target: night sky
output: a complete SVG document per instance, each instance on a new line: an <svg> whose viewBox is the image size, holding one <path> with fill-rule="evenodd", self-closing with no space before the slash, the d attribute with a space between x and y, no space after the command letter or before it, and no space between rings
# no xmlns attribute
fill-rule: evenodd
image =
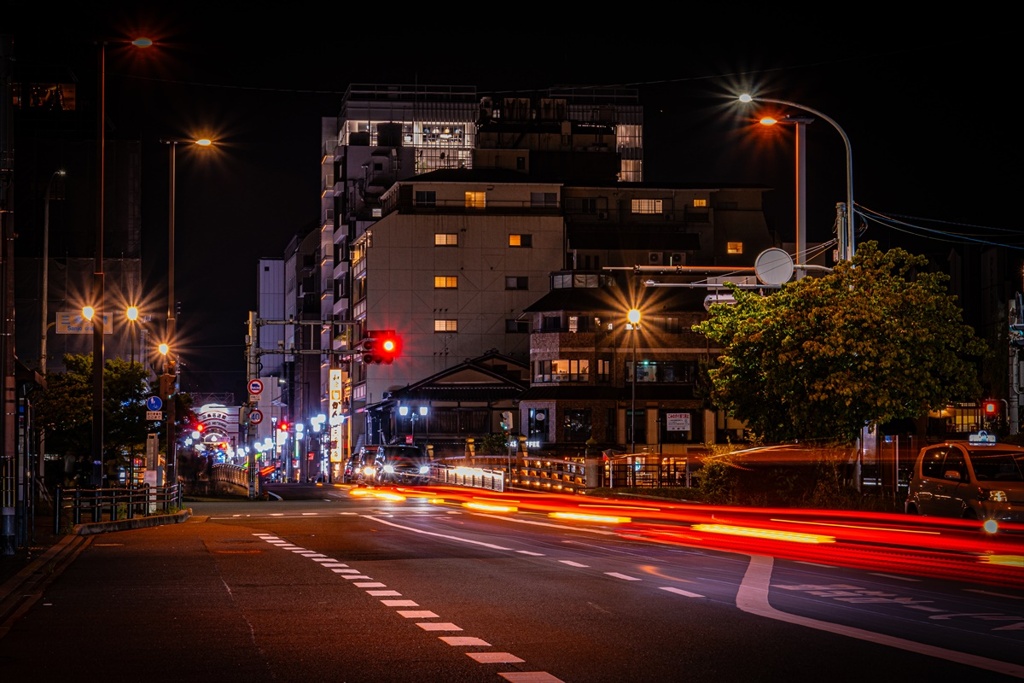
<svg viewBox="0 0 1024 683"><path fill-rule="evenodd" d="M167 277L168 156L159 139L204 134L220 141L215 160L178 154L175 297L183 302L177 325L193 346L191 391L245 393L244 323L256 303L257 258L281 256L290 238L313 227L320 217L320 117L337 115L342 95L350 83L473 85L483 94L513 94L560 85L637 87L645 112L645 179L651 182L748 183L776 188L768 197L768 222L791 242L795 200L792 127L766 129L753 123L750 110L733 102L744 91L803 104L827 114L847 132L853 153L854 197L858 205L929 231L872 224L857 238L921 252L946 250L973 240L1024 250L1024 234L1016 201L1023 186L1015 88L1020 62L1008 10L971 7L971 17L912 17L893 24L885 15L816 16L810 8L727 5L727 9L632 10L620 7L575 18L570 10L524 4L458 7L449 3L403 10L391 5L293 7L203 3L109 2L96 14L80 2L71 7L5 0L0 32L14 34L18 59L60 62L95 53L94 42L145 35L159 42L143 62L112 47L107 58L108 119L116 135L143 140L143 272L155 286ZM808 241L826 240L832 235L836 202L845 200L845 149L840 135L824 120L808 126ZM96 77L94 62L79 72L83 82Z"/></svg>

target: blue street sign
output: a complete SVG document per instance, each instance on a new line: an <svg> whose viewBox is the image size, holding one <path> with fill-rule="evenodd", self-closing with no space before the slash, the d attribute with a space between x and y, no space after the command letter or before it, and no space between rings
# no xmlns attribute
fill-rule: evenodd
<svg viewBox="0 0 1024 683"><path fill-rule="evenodd" d="M156 411L161 410L163 405L162 399L158 396L154 395L147 398L146 403L147 410Z"/></svg>

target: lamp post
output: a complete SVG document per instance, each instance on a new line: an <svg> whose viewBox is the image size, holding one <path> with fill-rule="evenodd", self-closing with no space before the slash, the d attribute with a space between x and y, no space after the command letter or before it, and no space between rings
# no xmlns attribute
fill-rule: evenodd
<svg viewBox="0 0 1024 683"><path fill-rule="evenodd" d="M95 314L93 322L93 354L92 447L94 462L97 457L102 465L103 439L103 374L104 354L103 343L104 289L104 264L105 196L105 153L106 137L105 133L106 113L106 54L107 42L100 42L99 47L99 83L97 128L98 146L97 185L97 211L95 261L93 283L93 306ZM140 37L129 42L137 48L146 48L152 45L152 40ZM93 472L94 482L99 483L97 473Z"/></svg>
<svg viewBox="0 0 1024 683"><path fill-rule="evenodd" d="M825 114L811 107L784 100L759 97L754 97L748 94L741 94L738 100L743 103L758 102L777 104L808 112L828 122L840 135L844 143L846 152L846 205L838 236L838 251L840 260L852 260L855 246L854 225L854 208L852 158L852 149L850 141L846 133L837 122Z"/></svg>
<svg viewBox="0 0 1024 683"><path fill-rule="evenodd" d="M49 325L48 320L48 280L50 204L52 197L55 180L59 177L63 178L66 174L65 169L58 169L51 176L47 183L44 208L42 259L41 268L41 335L39 368L40 374L45 375L47 371L47 338Z"/></svg>
<svg viewBox="0 0 1024 683"><path fill-rule="evenodd" d="M411 423L410 440L411 443L415 444L415 424L418 417L426 418L428 411L427 406L420 406L414 411L410 410L409 406L401 405L403 406L399 406L399 414L403 417L408 417Z"/></svg>
<svg viewBox="0 0 1024 683"><path fill-rule="evenodd" d="M173 349L177 350L176 327L176 310L174 290L175 276L175 216L176 194L176 151L179 144L193 144L203 147L211 146L212 142L208 137L194 140L182 139L163 139L159 141L169 146L169 195L168 218L168 301L166 339ZM168 401L168 433L169 443L173 449L175 434L175 401L174 396L177 392L177 361L173 355L169 355L166 360L167 373L173 376L173 391ZM176 477L176 458L169 463ZM173 456L169 452L169 460Z"/></svg>
<svg viewBox="0 0 1024 683"><path fill-rule="evenodd" d="M627 312L627 318L632 335L632 355L631 386L630 429L630 440L631 444L630 453L635 453L635 413L636 391L637 353L637 342L636 338L641 316L640 310L633 308Z"/></svg>
<svg viewBox="0 0 1024 683"><path fill-rule="evenodd" d="M796 274L797 279L804 277L806 270L801 267L806 261L806 241L807 227L806 204L806 126L815 120L810 117L801 117L787 116L779 120L772 117L763 117L760 121L761 125L770 126L781 123L793 124L796 130L795 141L796 172L795 179L796 203L795 240L796 248L795 252Z"/></svg>

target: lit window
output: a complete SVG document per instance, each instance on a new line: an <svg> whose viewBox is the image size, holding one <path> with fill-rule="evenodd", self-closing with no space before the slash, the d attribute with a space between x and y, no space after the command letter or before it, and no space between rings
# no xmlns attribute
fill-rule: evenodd
<svg viewBox="0 0 1024 683"><path fill-rule="evenodd" d="M465 194L465 208L477 208L482 209L486 207L486 192L479 192L467 191Z"/></svg>
<svg viewBox="0 0 1024 683"><path fill-rule="evenodd" d="M695 198L693 201L693 207L707 207L708 203L707 204L707 199L701 199Z"/></svg>
<svg viewBox="0 0 1024 683"><path fill-rule="evenodd" d="M663 200L659 199L633 199L631 202L631 212L634 214L659 214L663 212Z"/></svg>
<svg viewBox="0 0 1024 683"><path fill-rule="evenodd" d="M458 233L435 233L434 240L435 246L458 246Z"/></svg>
<svg viewBox="0 0 1024 683"><path fill-rule="evenodd" d="M743 253L743 242L727 242L727 253L733 255L738 255Z"/></svg>
<svg viewBox="0 0 1024 683"><path fill-rule="evenodd" d="M451 319L434 319L434 332L458 332L458 327L457 320Z"/></svg>
<svg viewBox="0 0 1024 683"><path fill-rule="evenodd" d="M508 243L510 247L532 247L532 234L510 234Z"/></svg>
<svg viewBox="0 0 1024 683"><path fill-rule="evenodd" d="M456 288L458 287L458 280L457 276L434 276L434 285L435 289Z"/></svg>

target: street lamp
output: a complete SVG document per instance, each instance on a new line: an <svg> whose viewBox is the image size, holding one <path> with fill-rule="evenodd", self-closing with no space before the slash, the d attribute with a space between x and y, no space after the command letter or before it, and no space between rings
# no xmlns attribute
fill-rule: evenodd
<svg viewBox="0 0 1024 683"><path fill-rule="evenodd" d="M410 441L415 445L415 424L418 417L426 418L428 411L428 406L421 406L415 411L410 410L409 406L401 405L403 406L399 406L399 414L403 417L409 417L411 424Z"/></svg>
<svg viewBox="0 0 1024 683"><path fill-rule="evenodd" d="M786 116L781 119L766 116L759 120L762 125L771 126L778 124L792 124L796 127L795 146L796 168L795 183L796 193L795 250L796 276L797 280L805 276L806 270L801 267L806 261L806 241L807 227L806 204L806 126L815 120L810 117L804 117Z"/></svg>
<svg viewBox="0 0 1024 683"><path fill-rule="evenodd" d="M163 139L159 141L169 146L169 197L168 220L168 301L166 340L177 349L174 285L175 281L175 215L176 193L176 151L179 144L193 144L203 147L209 147L213 143L208 137L194 140L180 139ZM173 393L168 400L168 432L169 444L173 444L175 436L175 403L174 396L177 392L176 382L177 372L177 364L174 356L165 357L167 373L174 377ZM176 477L176 458L171 464Z"/></svg>
<svg viewBox="0 0 1024 683"><path fill-rule="evenodd" d="M741 94L738 100L743 103L758 102L777 104L790 107L808 112L828 122L840 135L844 143L846 152L846 204L841 223L838 238L839 260L852 260L855 246L854 225L854 214L852 152L851 144L847 135L837 122L825 114L811 107L784 100L759 97L754 97L748 94Z"/></svg>
<svg viewBox="0 0 1024 683"><path fill-rule="evenodd" d="M130 334L131 338L130 349L130 359L131 363L135 363L136 323L139 317L139 313L138 308L134 305L130 305L126 310L126 316L130 322Z"/></svg>
<svg viewBox="0 0 1024 683"><path fill-rule="evenodd" d="M104 351L103 347L104 279L105 184L106 108L106 54L107 42L100 42L99 47L99 87L97 127L98 141L97 189L98 191L95 260L93 283L93 306L96 314L93 321L93 357L92 446L94 462L97 457L102 464L103 452L103 377ZM150 47L153 43L151 39L142 37L129 41L131 45L140 48ZM98 478L94 472L94 481Z"/></svg>
<svg viewBox="0 0 1024 683"><path fill-rule="evenodd" d="M640 310L633 308L627 312L628 327L631 331L632 335L632 351L631 394L630 423L630 434L631 446L630 453L635 453L635 412L636 390L637 356L637 340L636 338L641 316Z"/></svg>

